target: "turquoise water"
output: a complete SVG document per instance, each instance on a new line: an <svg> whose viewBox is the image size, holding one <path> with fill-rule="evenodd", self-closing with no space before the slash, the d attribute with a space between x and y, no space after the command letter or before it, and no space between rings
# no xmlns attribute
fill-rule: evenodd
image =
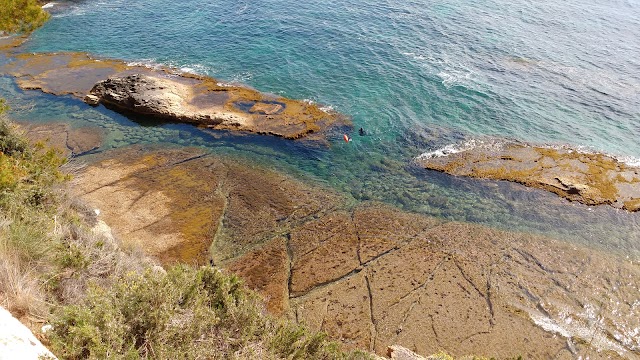
<svg viewBox="0 0 640 360"><path fill-rule="evenodd" d="M573 1L511 2L503 1L397 2L361 0L310 2L265 1L261 3L230 1L111 0L63 3L52 6L53 19L33 35L24 50L37 52L80 51L135 62L169 65L289 97L315 101L352 117L356 129L365 128L366 136L353 135L354 141L346 145L336 133L331 148L261 136L231 134L224 132L206 133L184 125L143 126L102 108L93 109L76 100L17 90L11 78L0 79L0 95L12 98L15 118L32 121L70 121L77 125L94 124L109 131L103 150L135 143L206 147L214 152L253 159L271 167L326 184L356 200L380 200L410 210L445 218L561 237L639 256L640 216L603 207L591 208L559 199L554 195L508 183L459 179L415 168L410 161L419 154L470 139L492 137L578 146L634 160L640 159L640 13L639 1Z"/></svg>
<svg viewBox="0 0 640 360"><path fill-rule="evenodd" d="M312 99L352 116L357 127L363 126L377 139L390 140L407 131L438 126L450 128L472 135L490 135L542 142L557 142L588 146L598 150L640 158L640 1L507 1L503 0L463 1L381 1L377 0L301 1L268 0L257 3L242 1L109 0L83 2L61 10L43 29L35 34L28 47L29 51L85 51L110 57L167 64L224 79L248 84L261 90L298 98Z"/></svg>

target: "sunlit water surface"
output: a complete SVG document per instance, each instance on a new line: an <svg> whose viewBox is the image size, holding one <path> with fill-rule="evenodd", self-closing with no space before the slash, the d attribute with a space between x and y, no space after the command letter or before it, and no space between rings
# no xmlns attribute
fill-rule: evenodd
<svg viewBox="0 0 640 360"><path fill-rule="evenodd" d="M11 78L0 78L0 95L10 99L14 119L36 122L67 121L76 126L94 125L108 130L102 151L132 144L165 144L169 146L200 146L212 152L247 158L300 177L328 185L358 201L380 200L408 210L454 220L473 222L506 229L545 234L640 258L640 216L602 206L593 208L565 201L551 194L508 183L456 178L414 167L412 159L419 154L471 139L506 138L549 144L567 144L614 155L631 163L640 159L640 14L638 1L551 1L407 2L358 0L336 1L266 1L258 3L237 1L101 0L53 5L53 18L25 45L25 52L79 51L146 64L163 64L233 82L243 83L267 92L319 102L351 117L356 129L363 127L366 137L353 132L353 142L346 144L336 133L329 147L262 136L202 131L183 124L139 124L103 108L91 108L76 99L19 91Z"/></svg>

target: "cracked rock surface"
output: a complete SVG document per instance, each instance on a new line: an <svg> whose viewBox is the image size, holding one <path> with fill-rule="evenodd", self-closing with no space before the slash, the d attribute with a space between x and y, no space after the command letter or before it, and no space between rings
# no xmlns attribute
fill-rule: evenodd
<svg viewBox="0 0 640 360"><path fill-rule="evenodd" d="M94 127L87 127L73 128L64 123L52 123L48 124L21 124L20 127L24 130L27 137L34 143L41 142L45 142L50 146L60 151L62 155L66 157L73 156L79 156L97 149L102 145L104 136L102 129Z"/></svg>
<svg viewBox="0 0 640 360"><path fill-rule="evenodd" d="M458 357L470 354L494 357L555 358L640 358L640 341L636 335L640 324L640 267L637 261L570 243L524 233L502 231L471 224L452 222L407 212L371 201L353 205L331 190L305 184L289 176L230 159L186 150L161 150L150 152L135 148L107 153L86 168L77 185L84 198L102 211L102 216L123 242L135 245L166 262L209 263L237 272L266 297L268 309L324 331L347 345L385 354L389 345L397 344L424 355L444 350Z"/></svg>

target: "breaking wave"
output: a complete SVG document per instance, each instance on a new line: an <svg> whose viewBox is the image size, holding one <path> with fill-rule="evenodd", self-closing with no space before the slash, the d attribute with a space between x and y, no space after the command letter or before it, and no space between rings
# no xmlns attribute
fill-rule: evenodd
<svg viewBox="0 0 640 360"><path fill-rule="evenodd" d="M480 148L487 149L493 149L498 150L508 143L514 143L505 140L493 139L471 139L459 143L449 144L441 148L423 153L416 157L416 160L420 160L436 158Z"/></svg>

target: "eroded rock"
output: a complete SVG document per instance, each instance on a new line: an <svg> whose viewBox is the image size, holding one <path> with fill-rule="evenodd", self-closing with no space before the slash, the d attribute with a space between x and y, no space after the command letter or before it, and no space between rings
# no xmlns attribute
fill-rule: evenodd
<svg viewBox="0 0 640 360"><path fill-rule="evenodd" d="M0 68L0 73L14 76L18 85L24 89L38 89L44 92L59 95L71 94L94 106L100 103L130 115L151 116L170 121L190 123L215 129L236 130L278 136L290 139L307 138L322 139L327 129L336 126L350 126L350 122L341 114L331 111L326 111L316 104L261 93L247 87L221 83L213 78L180 72L170 68L152 68L127 64L121 61L104 59L95 59L84 53L55 53L51 54L19 54L14 56L10 62Z"/></svg>
<svg viewBox="0 0 640 360"><path fill-rule="evenodd" d="M504 144L499 147L479 147L443 156L420 156L415 160L423 167L448 173L453 175L498 180L506 180L552 192L571 201L575 201L588 205L597 205L606 204L633 212L639 210L640 198L640 168L635 168L603 154L578 152L574 150L561 148L547 148L516 144Z"/></svg>

